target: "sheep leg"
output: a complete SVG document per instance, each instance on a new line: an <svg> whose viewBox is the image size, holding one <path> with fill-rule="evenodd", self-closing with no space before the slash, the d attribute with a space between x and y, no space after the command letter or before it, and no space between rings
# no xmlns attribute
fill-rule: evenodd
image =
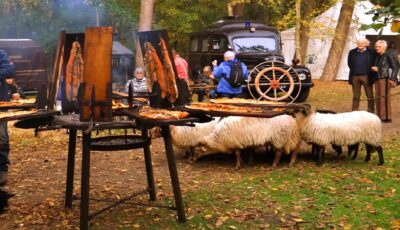
<svg viewBox="0 0 400 230"><path fill-rule="evenodd" d="M314 157L317 158L317 146L314 144L312 144L312 151L311 152Z"/></svg>
<svg viewBox="0 0 400 230"><path fill-rule="evenodd" d="M354 147L354 153L352 159L353 160L355 160L357 158L358 154L359 147L359 143L353 145Z"/></svg>
<svg viewBox="0 0 400 230"><path fill-rule="evenodd" d="M371 145L367 144L366 143L366 148L367 154L366 155L365 162L366 162L370 161L371 157L371 154L372 150Z"/></svg>
<svg viewBox="0 0 400 230"><path fill-rule="evenodd" d="M239 149L237 150L235 150L234 153L236 157L236 164L235 169L238 170L241 168L241 161L242 163L241 157L241 153Z"/></svg>
<svg viewBox="0 0 400 230"><path fill-rule="evenodd" d="M276 148L276 153L273 164L272 166L274 167L278 166L282 155L282 151L277 149Z"/></svg>
<svg viewBox="0 0 400 230"><path fill-rule="evenodd" d="M183 159L185 159L190 160L194 153L194 147L190 146L192 147L189 147L188 151L187 149L183 157Z"/></svg>
<svg viewBox="0 0 400 230"><path fill-rule="evenodd" d="M348 145L348 158L350 158L354 150L354 145Z"/></svg>
<svg viewBox="0 0 400 230"><path fill-rule="evenodd" d="M325 159L325 148L324 146L320 146L316 145L317 157L317 165L322 165Z"/></svg>
<svg viewBox="0 0 400 230"><path fill-rule="evenodd" d="M335 151L338 157L339 156L341 155L343 151L342 152L342 147L340 145L332 144L332 147Z"/></svg>
<svg viewBox="0 0 400 230"><path fill-rule="evenodd" d="M273 148L270 144L266 144L265 148L266 146L266 154L268 155L273 153Z"/></svg>
<svg viewBox="0 0 400 230"><path fill-rule="evenodd" d="M297 159L297 150L296 148L293 152L292 150L290 162L289 164L289 167L292 167L296 161Z"/></svg>
<svg viewBox="0 0 400 230"><path fill-rule="evenodd" d="M384 163L383 150L381 146L377 146L379 147L376 147L378 153L379 159L379 165L383 165Z"/></svg>
<svg viewBox="0 0 400 230"><path fill-rule="evenodd" d="M246 153L248 156L248 164L250 164L250 165L254 164L254 152L252 151L248 151L247 149Z"/></svg>

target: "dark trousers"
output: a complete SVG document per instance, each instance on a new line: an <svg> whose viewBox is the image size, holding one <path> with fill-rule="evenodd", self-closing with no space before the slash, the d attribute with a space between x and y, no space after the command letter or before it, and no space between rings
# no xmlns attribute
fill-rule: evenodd
<svg viewBox="0 0 400 230"><path fill-rule="evenodd" d="M7 125L7 121L1 121L0 124L0 171L8 171L8 164L10 163L9 158L9 139Z"/></svg>
<svg viewBox="0 0 400 230"><path fill-rule="evenodd" d="M369 85L368 80L368 76L366 75L354 75L352 81L353 97L352 110L354 111L359 110L360 99L361 93L361 87L363 86L365 93L367 97L368 108L368 112L374 113L374 102L372 85Z"/></svg>
<svg viewBox="0 0 400 230"><path fill-rule="evenodd" d="M383 121L391 121L391 107L390 90L390 86L389 81L386 77L386 79L380 79L375 82L376 102L376 113L380 118Z"/></svg>

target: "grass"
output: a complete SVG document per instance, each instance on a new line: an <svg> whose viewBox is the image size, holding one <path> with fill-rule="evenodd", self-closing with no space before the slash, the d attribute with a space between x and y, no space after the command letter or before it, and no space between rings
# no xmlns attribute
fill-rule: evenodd
<svg viewBox="0 0 400 230"><path fill-rule="evenodd" d="M275 229L283 228L322 229L400 229L400 135L398 131L394 136L384 140L385 158L386 162L384 166L377 166L377 154L373 154L370 162L364 162L365 149L361 149L358 159L354 161L347 159L345 153L339 157L333 156L321 167L316 167L313 162L300 160L292 169L284 166L272 170L267 167L258 166L231 173L238 176L233 178L228 178L216 168L214 177L200 175L196 177L199 186L184 193L184 198L188 223L180 224L175 221L175 212L163 209L151 209L139 216L127 216L118 208L111 213L111 218L116 218L119 223L127 219L133 220L132 224L120 228L173 229ZM307 102L319 108L332 109L339 112L349 110L351 105L351 92L349 87L345 87L343 82L336 82L329 84L323 84L316 82L318 89ZM171 205L173 201L172 197L162 199L162 203ZM348 108L344 106L336 106L337 100L348 104Z"/></svg>
<svg viewBox="0 0 400 230"><path fill-rule="evenodd" d="M368 164L362 160L363 154L355 161L348 160L343 155L337 162L328 162L321 167L316 167L312 162L300 163L293 168L280 167L274 170L267 170L263 168L241 172L243 176L238 180L233 181L220 179L211 184L210 178L198 178L202 186L185 194L186 215L188 220L186 224L179 224L174 220L175 212L162 209L147 209L146 213L138 218L127 216L118 208L111 213L113 218L117 218L120 223L127 219L134 219L130 227L136 228L165 229L273 229L282 227L312 229L318 228L325 229L331 228L348 229L396 229L395 225L400 218L400 182L400 170L397 166L400 162L400 151L386 152L387 165L378 167L376 155ZM162 203L172 205L173 199L163 199Z"/></svg>

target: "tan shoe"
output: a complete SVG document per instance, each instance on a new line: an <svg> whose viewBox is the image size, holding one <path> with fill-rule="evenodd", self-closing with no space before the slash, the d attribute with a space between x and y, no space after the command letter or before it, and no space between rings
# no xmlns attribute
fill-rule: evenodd
<svg viewBox="0 0 400 230"><path fill-rule="evenodd" d="M5 171L0 171L0 186L3 186L7 184L7 172Z"/></svg>

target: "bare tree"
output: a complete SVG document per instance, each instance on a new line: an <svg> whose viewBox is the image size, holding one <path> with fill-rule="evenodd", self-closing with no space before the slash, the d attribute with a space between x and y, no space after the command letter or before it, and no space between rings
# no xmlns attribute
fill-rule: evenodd
<svg viewBox="0 0 400 230"><path fill-rule="evenodd" d="M322 81L334 81L338 72L340 61L342 57L343 53L343 48L345 45L346 40L351 22L352 16L354 10L355 4L355 0L343 0L343 4L340 13L337 26L336 28L334 37L324 69L321 78Z"/></svg>
<svg viewBox="0 0 400 230"><path fill-rule="evenodd" d="M139 32L144 31L150 31L151 29L153 16L154 6L155 0L141 0L140 18L139 21L138 30ZM136 36L136 52L135 59L136 67L142 67L144 66L142 53L141 50L139 41Z"/></svg>

